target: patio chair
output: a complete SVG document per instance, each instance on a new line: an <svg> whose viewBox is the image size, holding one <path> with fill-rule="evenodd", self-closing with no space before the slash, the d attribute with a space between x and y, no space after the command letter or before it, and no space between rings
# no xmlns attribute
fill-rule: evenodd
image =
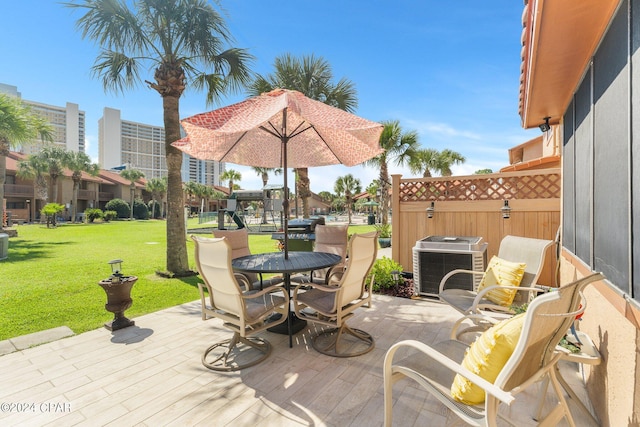
<svg viewBox="0 0 640 427"><path fill-rule="evenodd" d="M374 348L374 339L369 333L347 326L347 320L353 317L355 309L363 306L370 307L371 301L373 277L367 287L366 279L376 259L377 251L377 232L361 234L354 234L349 241L349 262L346 269L337 285L313 283L299 284L294 290L293 294L294 308L296 315L300 318L329 327L312 338L312 345L315 350L326 355L337 357L352 357L367 353ZM309 290L301 291L308 286Z"/></svg>
<svg viewBox="0 0 640 427"><path fill-rule="evenodd" d="M318 284L327 284L331 283L336 284L339 280L345 268L345 262L347 254L348 238L348 225L333 226L317 225L314 231L316 236L314 250L316 252L326 252L336 254L342 256L342 261L328 269L316 270L307 274L298 274L291 277L292 283L308 283L312 281Z"/></svg>
<svg viewBox="0 0 640 427"><path fill-rule="evenodd" d="M264 339L250 336L287 320L289 296L282 286L273 286L261 291L242 291L238 280L243 281L247 287L251 284L242 276L234 275L231 265L232 250L226 238L215 239L191 236L195 243L195 255L197 267L204 284L198 283L201 299L203 321L215 317L223 320L225 327L233 331L233 338L212 345L203 353L202 362L205 367L217 371L234 371L255 365L268 357L271 351L271 344ZM281 317L274 319L269 317L275 313L280 313ZM204 290L205 286L208 292L208 305Z"/></svg>
<svg viewBox="0 0 640 427"><path fill-rule="evenodd" d="M217 230L213 231L214 237L219 238L226 237L232 249L232 259L234 259L252 254L249 247L248 231L245 227L241 229L233 230ZM251 285L250 289L257 289L261 290L265 287L276 285L283 282L283 277L277 276L268 279L264 279L261 274L259 275L255 273L241 273L235 272L236 276L244 276Z"/></svg>
<svg viewBox="0 0 640 427"><path fill-rule="evenodd" d="M547 288L536 285L544 264L547 251L554 241L506 235L501 242L497 256L492 259L485 272L457 269L450 272L441 279L438 296L441 301L446 303L454 308L464 315L483 313L500 319L511 317L514 313L512 306L520 306L532 300L538 293L546 291ZM447 288L447 283L450 278L458 274L484 275L479 285L475 290ZM489 324L477 324L476 326L459 332L460 334L476 330L485 330Z"/></svg>
<svg viewBox="0 0 640 427"><path fill-rule="evenodd" d="M596 273L538 297L529 305L526 313L505 320L483 333L471 346L456 340L446 341L430 346L418 341L406 340L393 345L386 353L383 370L384 388L385 426L392 426L393 385L405 377L415 381L466 423L476 426L496 426L500 402L511 404L519 393L547 375L558 400L558 405L542 420L538 420L541 425L554 425L565 416L570 426L575 426L554 367L562 356L555 348L572 324L576 316L584 310L586 303L582 296L582 290L590 283L604 278L602 274ZM399 349L410 350L406 358L394 362L394 358Z"/></svg>

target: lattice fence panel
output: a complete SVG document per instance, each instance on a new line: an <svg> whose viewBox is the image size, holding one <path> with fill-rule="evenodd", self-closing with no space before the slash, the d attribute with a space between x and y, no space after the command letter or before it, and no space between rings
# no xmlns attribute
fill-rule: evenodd
<svg viewBox="0 0 640 427"><path fill-rule="evenodd" d="M504 176L499 175L471 177L452 177L448 179L437 178L432 180L426 179L418 179L414 180L404 179L400 181L399 196L401 202L430 201L461 201L484 200L521 199L541 199L560 198L561 178L559 173L547 173L543 174L532 174L517 176L512 175Z"/></svg>

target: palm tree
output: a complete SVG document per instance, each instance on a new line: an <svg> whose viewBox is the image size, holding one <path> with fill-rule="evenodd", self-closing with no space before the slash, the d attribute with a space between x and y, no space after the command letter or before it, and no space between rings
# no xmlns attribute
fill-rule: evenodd
<svg viewBox="0 0 640 427"><path fill-rule="evenodd" d="M234 183L235 181L239 181L243 178L242 177L241 173L235 170L231 169L228 169L220 175L220 180L224 181L228 181L228 184L230 192L229 195L232 193L235 187Z"/></svg>
<svg viewBox="0 0 640 427"><path fill-rule="evenodd" d="M323 200L321 201L329 203L334 199L334 195L332 194L328 191L322 191L318 193L318 196Z"/></svg>
<svg viewBox="0 0 640 427"><path fill-rule="evenodd" d="M191 212L192 202L192 198L197 192L197 183L196 183L192 181L188 181L188 182L183 183L183 190L185 195L186 201L183 203L188 207L189 215Z"/></svg>
<svg viewBox="0 0 640 427"><path fill-rule="evenodd" d="M438 163L440 153L434 149L427 148L417 150L412 158L409 160L408 165L412 173L417 174L422 174L423 178L428 178L432 176L431 171L439 171L440 167Z"/></svg>
<svg viewBox="0 0 640 427"><path fill-rule="evenodd" d="M145 176L143 172L135 169L125 169L120 172L120 175L125 179L130 180L130 201L131 199L130 219L133 220L134 207L135 189L136 181Z"/></svg>
<svg viewBox="0 0 640 427"><path fill-rule="evenodd" d="M83 36L99 43L103 49L91 70L101 79L105 90L120 92L133 87L142 80L141 74L147 70L154 70L153 82L145 80L146 84L162 96L165 134L165 148L168 173L167 198L168 205L166 262L168 271L179 274L189 274L181 179L182 152L170 144L181 138L179 118L179 100L188 85L198 90L206 90L206 102L211 105L226 93L235 92L250 82L252 75L247 65L254 59L246 50L232 47L222 50L233 41L225 21L208 0L140 0L133 2L122 0L80 0L80 3L66 3L68 7L84 9L86 13L76 22Z"/></svg>
<svg viewBox="0 0 640 427"><path fill-rule="evenodd" d="M343 196L347 207L348 215L348 219L349 225L351 222L352 196L361 192L361 184L359 180L355 178L350 174L346 174L348 175L338 177L334 186L334 190L338 197Z"/></svg>
<svg viewBox="0 0 640 427"><path fill-rule="evenodd" d="M166 192L167 182L166 177L163 178L153 178L147 181L146 187L147 191L151 192L152 196L152 212L151 219L155 218L155 214L156 200L160 200L160 206L165 192ZM160 216L162 217L162 212L160 212Z"/></svg>
<svg viewBox="0 0 640 427"><path fill-rule="evenodd" d="M330 64L323 58L312 55L296 58L288 53L274 60L274 73L266 76L259 75L249 88L249 94L254 96L278 88L296 90L310 98L349 112L354 112L357 107L357 95L354 83L344 78L340 79L336 84L332 83L333 73ZM309 218L309 208L308 199L311 195L308 168L297 168L297 174L298 178L296 191L303 202L303 218Z"/></svg>
<svg viewBox="0 0 640 427"><path fill-rule="evenodd" d="M35 218L34 213L39 210L39 206L44 206L47 200L48 196L47 182L45 176L47 172L47 166L39 156L31 155L24 160L19 162L18 165L17 175L22 178L33 180L34 188L34 202L31 207L30 217ZM39 205L36 200L41 200Z"/></svg>
<svg viewBox="0 0 640 427"><path fill-rule="evenodd" d="M46 164L51 188L50 197L49 201L53 203L58 203L58 184L57 184L59 176L63 174L65 166L64 165L64 159L66 155L66 150L56 145L49 144L44 146L40 152L36 154L40 159L40 160Z"/></svg>
<svg viewBox="0 0 640 427"><path fill-rule="evenodd" d="M4 186L6 178L6 159L11 148L22 143L27 143L39 137L44 141L52 141L53 129L43 118L35 113L18 99L4 94L0 94L0 230L2 229L4 214L3 206L4 194Z"/></svg>
<svg viewBox="0 0 640 427"><path fill-rule="evenodd" d="M449 149L445 149L440 152L438 161L440 170L442 176L452 176L451 166L455 164L459 164L463 163L467 159L459 153Z"/></svg>
<svg viewBox="0 0 640 427"><path fill-rule="evenodd" d="M201 195L203 199L204 203L201 203L201 213L204 206L206 206L206 211L209 212L210 201L213 196L214 192L215 191L213 187L206 185L202 185L202 188Z"/></svg>
<svg viewBox="0 0 640 427"><path fill-rule="evenodd" d="M417 131L412 131L404 132L401 127L398 121L386 121L382 123L384 127L380 139L380 144L384 151L377 156L367 161L365 164L379 169L380 173L379 178L379 182L381 194L380 207L382 211L382 224L388 224L388 212L389 208L388 185L389 181L388 170L388 162L393 161L399 166L409 162L414 155L419 145Z"/></svg>
<svg viewBox="0 0 640 427"><path fill-rule="evenodd" d="M63 160L63 165L67 168L72 171L73 190L72 207L71 218L72 216L72 222L76 223L78 195L82 178L82 172L88 173L92 176L96 176L99 172L100 169L98 165L92 162L90 157L86 153L82 152L66 151Z"/></svg>

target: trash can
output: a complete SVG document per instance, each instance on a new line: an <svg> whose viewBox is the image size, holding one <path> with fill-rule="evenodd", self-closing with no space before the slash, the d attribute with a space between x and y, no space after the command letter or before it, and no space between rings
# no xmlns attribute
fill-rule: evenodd
<svg viewBox="0 0 640 427"><path fill-rule="evenodd" d="M375 215L373 214L369 214L368 217L368 225L375 225Z"/></svg>

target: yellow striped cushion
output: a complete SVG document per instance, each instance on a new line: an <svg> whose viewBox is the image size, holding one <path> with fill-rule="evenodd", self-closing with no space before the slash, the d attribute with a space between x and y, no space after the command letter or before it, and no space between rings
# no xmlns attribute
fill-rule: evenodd
<svg viewBox="0 0 640 427"><path fill-rule="evenodd" d="M493 256L481 281L478 287L478 292L487 287L496 285L501 286L519 286L525 272L526 264L522 263L512 262ZM512 304L517 291L514 289L502 289L498 288L487 293L485 297L496 304L507 307Z"/></svg>
<svg viewBox="0 0 640 427"><path fill-rule="evenodd" d="M462 366L486 380L493 383L513 352L521 334L525 313L523 313L503 321L484 332L469 348L462 362ZM483 403L485 399L485 392L480 386L476 385L461 375L456 375L451 388L451 394L453 398L465 404L474 405Z"/></svg>

